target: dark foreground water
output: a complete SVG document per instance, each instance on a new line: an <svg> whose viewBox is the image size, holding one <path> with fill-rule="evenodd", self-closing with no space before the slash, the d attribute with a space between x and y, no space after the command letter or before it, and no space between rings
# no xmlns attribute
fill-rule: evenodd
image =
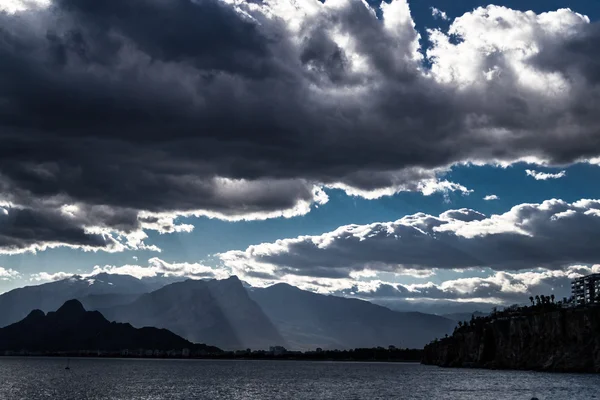
<svg viewBox="0 0 600 400"><path fill-rule="evenodd" d="M97 359L71 359L71 371L64 370L66 360L53 358L0 358L0 399L208 399L212 400L231 399L400 399L497 400L510 399L529 400L535 395L541 400L568 400L600 398L600 375L535 373L529 372L446 369L415 364L270 361L143 360Z"/></svg>

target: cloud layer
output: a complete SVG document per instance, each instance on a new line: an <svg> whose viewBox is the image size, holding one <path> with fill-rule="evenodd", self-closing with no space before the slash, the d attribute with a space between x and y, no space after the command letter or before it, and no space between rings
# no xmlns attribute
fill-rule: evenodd
<svg viewBox="0 0 600 400"><path fill-rule="evenodd" d="M21 276L20 275L17 271L10 269L6 269L2 267L0 267L0 280L3 281L12 280L17 278Z"/></svg>
<svg viewBox="0 0 600 400"><path fill-rule="evenodd" d="M214 268L198 263L171 263L156 257L149 259L146 266L135 264L130 264L119 266L108 265L100 266L95 266L91 272L77 275L86 278L91 277L103 273L121 275L129 275L139 279L148 278L166 278L181 277L193 279L223 279L229 276L229 272L222 269ZM60 271L53 273L42 272L29 275L31 281L41 282L56 281L72 277L75 274ZM2 276L2 269L0 269L0 279Z"/></svg>
<svg viewBox="0 0 600 400"><path fill-rule="evenodd" d="M600 251L594 239L600 235L600 200L582 200L572 203L559 200L549 200L539 204L520 204L504 214L487 216L476 211L467 209L451 210L437 216L420 213L403 217L397 221L364 225L348 225L318 236L305 236L252 246L242 251L230 251L219 255L224 264L246 279L269 279L274 281L310 277L314 279L350 279L364 274L385 272L419 276L418 271L426 274L441 269L489 268L498 271L540 268L551 270L562 270L572 264L594 264L600 260Z"/></svg>
<svg viewBox="0 0 600 400"><path fill-rule="evenodd" d="M373 283L361 284L355 284L345 289L337 291L337 295L357 297L376 302L393 305L397 307L411 307L411 303L417 303L429 302L441 305L464 303L464 310L473 311L469 303L481 304L500 305L521 304L528 303L530 296L554 294L558 301L571 295L571 279L587 274L600 272L600 265L582 266L573 265L564 270L552 271L542 269L524 272L497 272L486 277L476 277L448 280L440 284L429 282L420 284L404 285L378 281Z"/></svg>
<svg viewBox="0 0 600 400"><path fill-rule="evenodd" d="M597 51L590 51L600 37L600 30L585 17L567 9L537 15L494 6L476 9L452 21L449 31L431 30L431 43L422 48L406 0L382 3L379 20L374 9L357 0L304 1L268 0L262 2L192 0L55 0L51 2L1 2L8 12L0 14L0 199L10 219L32 224L29 237L17 225L0 225L0 253L38 250L59 245L113 251L144 247L145 230L186 231L190 227L174 227L177 216L200 215L231 220L288 217L309 213L311 206L328 201L322 187L340 187L352 195L374 198L403 191L469 191L463 186L441 178L451 165L459 163L511 163L519 160L566 164L600 156L598 98ZM76 210L103 210L90 220L83 211L71 217L60 208L66 204Z"/></svg>
<svg viewBox="0 0 600 400"><path fill-rule="evenodd" d="M135 265L113 266L108 265L102 266L95 266L89 276L101 273L128 275L134 276L139 279L153 277L183 277L193 279L223 279L228 277L229 273L225 270L204 265L200 263L177 262L173 263L168 262L156 257L149 259L147 266Z"/></svg>

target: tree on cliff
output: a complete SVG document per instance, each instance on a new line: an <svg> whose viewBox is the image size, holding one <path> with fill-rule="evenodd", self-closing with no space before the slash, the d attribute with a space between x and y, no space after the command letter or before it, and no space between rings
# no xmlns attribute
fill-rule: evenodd
<svg viewBox="0 0 600 400"><path fill-rule="evenodd" d="M536 304L536 305L540 305L541 304L541 300L539 295L537 295L535 296Z"/></svg>
<svg viewBox="0 0 600 400"><path fill-rule="evenodd" d="M550 295L551 301L553 304L555 301L555 295L553 294Z"/></svg>
<svg viewBox="0 0 600 400"><path fill-rule="evenodd" d="M530 296L529 299L533 307L534 303L535 305L534 301L534 297L532 296Z"/></svg>

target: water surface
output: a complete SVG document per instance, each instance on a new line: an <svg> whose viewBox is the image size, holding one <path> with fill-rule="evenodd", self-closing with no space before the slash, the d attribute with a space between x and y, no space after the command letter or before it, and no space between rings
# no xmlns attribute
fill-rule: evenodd
<svg viewBox="0 0 600 400"><path fill-rule="evenodd" d="M66 360L55 358L0 358L0 399L155 399L208 399L212 400L231 399L311 399L429 399L467 400L476 399L499 400L529 400L535 395L541 400L555 400L600 399L600 375L588 374L559 374L530 372L448 369L416 364L271 361L156 360L112 359L71 359L71 371L65 370Z"/></svg>

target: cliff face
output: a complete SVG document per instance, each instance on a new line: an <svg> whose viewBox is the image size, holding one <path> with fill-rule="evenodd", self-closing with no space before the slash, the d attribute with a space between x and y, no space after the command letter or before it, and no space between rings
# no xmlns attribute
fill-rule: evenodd
<svg viewBox="0 0 600 400"><path fill-rule="evenodd" d="M553 371L588 372L600 372L600 307L575 309L558 309L546 311L530 310L524 314L497 318L458 329L452 336L427 345L424 350L423 363L448 367L475 367L505 369L523 369Z"/></svg>

